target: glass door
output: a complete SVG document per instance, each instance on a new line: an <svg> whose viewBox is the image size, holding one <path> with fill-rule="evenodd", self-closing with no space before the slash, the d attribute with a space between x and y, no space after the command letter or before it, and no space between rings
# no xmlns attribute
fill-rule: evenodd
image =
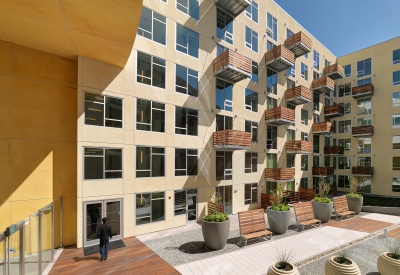
<svg viewBox="0 0 400 275"><path fill-rule="evenodd" d="M187 197L187 222L192 222L192 221L196 222L197 220L197 194L188 194Z"/></svg>
<svg viewBox="0 0 400 275"><path fill-rule="evenodd" d="M121 239L121 202L122 201L119 200L115 201L106 201L106 211L107 223L111 226L112 232L112 241L117 239Z"/></svg>
<svg viewBox="0 0 400 275"><path fill-rule="evenodd" d="M230 214L232 214L232 201L233 197L232 192L232 186L220 186L216 188L216 196L219 201L220 204L224 205L224 207L225 213Z"/></svg>

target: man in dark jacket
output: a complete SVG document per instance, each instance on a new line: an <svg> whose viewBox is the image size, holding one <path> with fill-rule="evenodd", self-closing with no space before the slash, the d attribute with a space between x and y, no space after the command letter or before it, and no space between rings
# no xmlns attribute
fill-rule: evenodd
<svg viewBox="0 0 400 275"><path fill-rule="evenodd" d="M101 257L100 261L105 260L107 260L108 254L108 249L109 241L112 237L112 231L110 225L107 224L107 219L105 216L102 220L103 223L100 227L98 233L99 238L100 236L100 251Z"/></svg>

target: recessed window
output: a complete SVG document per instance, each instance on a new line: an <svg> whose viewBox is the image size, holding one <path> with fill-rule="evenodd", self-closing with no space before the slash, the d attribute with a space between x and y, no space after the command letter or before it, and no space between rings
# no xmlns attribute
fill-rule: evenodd
<svg viewBox="0 0 400 275"><path fill-rule="evenodd" d="M324 166L326 167L330 167L330 157L329 156L325 156L324 161Z"/></svg>
<svg viewBox="0 0 400 275"><path fill-rule="evenodd" d="M165 177L165 148L155 147L148 147L136 146L136 178L145 177Z"/></svg>
<svg viewBox="0 0 400 275"><path fill-rule="evenodd" d="M245 31L245 46L250 49L254 51L254 52L258 52L258 33L246 26Z"/></svg>
<svg viewBox="0 0 400 275"><path fill-rule="evenodd" d="M310 140L309 139L308 133L304 132L301 132L301 140L306 141Z"/></svg>
<svg viewBox="0 0 400 275"><path fill-rule="evenodd" d="M119 128L123 128L123 99L99 95L97 94L85 93L85 118L84 120L86 125L104 126L108 127Z"/></svg>
<svg viewBox="0 0 400 275"><path fill-rule="evenodd" d="M255 112L258 112L258 93L250 90L249 89L245 89L245 109L248 110Z"/></svg>
<svg viewBox="0 0 400 275"><path fill-rule="evenodd" d="M186 94L197 97L198 95L198 82L199 84L198 72L194 70L178 65L176 65L176 76L175 87L175 91L181 93Z"/></svg>
<svg viewBox="0 0 400 275"><path fill-rule="evenodd" d="M216 44L217 52L217 57L219 56L226 51L229 50L228 48L219 44Z"/></svg>
<svg viewBox="0 0 400 275"><path fill-rule="evenodd" d="M360 154L371 154L371 139L370 137L367 137L363 138L358 138L357 141L357 153Z"/></svg>
<svg viewBox="0 0 400 275"><path fill-rule="evenodd" d="M219 79L217 79L216 82L216 108L219 109L228 111L232 112L233 107L233 103L232 98L233 100L232 91L233 87L232 83L227 82Z"/></svg>
<svg viewBox="0 0 400 275"><path fill-rule="evenodd" d="M198 153L197 149L180 149L176 148L175 151L175 176L190 176L197 175L198 173Z"/></svg>
<svg viewBox="0 0 400 275"><path fill-rule="evenodd" d="M392 178L392 192L400 192L400 179L398 178Z"/></svg>
<svg viewBox="0 0 400 275"><path fill-rule="evenodd" d="M277 41L277 22L278 22L276 18L269 13L267 13L267 35L274 40Z"/></svg>
<svg viewBox="0 0 400 275"><path fill-rule="evenodd" d="M288 78L286 82L287 82L287 89L290 89L295 88L295 81L293 80Z"/></svg>
<svg viewBox="0 0 400 275"><path fill-rule="evenodd" d="M176 50L180 52L184 53L193 57L198 58L199 54L199 34L177 23L176 26Z"/></svg>
<svg viewBox="0 0 400 275"><path fill-rule="evenodd" d="M400 149L400 135L393 135L392 138L392 148L395 149Z"/></svg>
<svg viewBox="0 0 400 275"><path fill-rule="evenodd" d="M319 111L320 109L319 110L320 100L320 95L316 93L313 93L313 110L315 111Z"/></svg>
<svg viewBox="0 0 400 275"><path fill-rule="evenodd" d="M267 153L267 168L277 168L277 154L269 153Z"/></svg>
<svg viewBox="0 0 400 275"><path fill-rule="evenodd" d="M367 59L360 61L357 62L357 77L361 77L366 76L371 74L371 58L370 58L368 59Z"/></svg>
<svg viewBox="0 0 400 275"><path fill-rule="evenodd" d="M258 83L258 63L254 61L252 61L252 74L250 79L254 82Z"/></svg>
<svg viewBox="0 0 400 275"><path fill-rule="evenodd" d="M325 142L324 140L324 146L329 147L330 145L330 137L326 137L324 138Z"/></svg>
<svg viewBox="0 0 400 275"><path fill-rule="evenodd" d="M189 135L196 136L197 136L198 132L198 111L196 110L179 107L175 106L175 134Z"/></svg>
<svg viewBox="0 0 400 275"><path fill-rule="evenodd" d="M350 157L338 157L338 169L350 169L351 167Z"/></svg>
<svg viewBox="0 0 400 275"><path fill-rule="evenodd" d="M320 121L320 115L314 113L313 116L313 123L319 123Z"/></svg>
<svg viewBox="0 0 400 275"><path fill-rule="evenodd" d="M138 35L142 36L166 46L166 17L163 16L143 6L142 9L140 21L138 29Z"/></svg>
<svg viewBox="0 0 400 275"><path fill-rule="evenodd" d="M268 51L274 48L276 45L269 41L268 40L266 44L267 46L267 51Z"/></svg>
<svg viewBox="0 0 400 275"><path fill-rule="evenodd" d="M400 157L393 157L393 163L392 170L400 170Z"/></svg>
<svg viewBox="0 0 400 275"><path fill-rule="evenodd" d="M150 85L161 88L165 88L166 60L140 52L137 52L137 82L140 83Z"/></svg>
<svg viewBox="0 0 400 275"><path fill-rule="evenodd" d="M287 129L286 133L287 139L287 141L295 141L295 130Z"/></svg>
<svg viewBox="0 0 400 275"><path fill-rule="evenodd" d="M277 127L273 126L267 126L267 143L266 148L269 149L277 149Z"/></svg>
<svg viewBox="0 0 400 275"><path fill-rule="evenodd" d="M294 34L291 30L287 28L287 38L289 38L293 36Z"/></svg>
<svg viewBox="0 0 400 275"><path fill-rule="evenodd" d="M232 130L233 128L233 118L228 116L218 115L216 115L216 131L228 130Z"/></svg>
<svg viewBox="0 0 400 275"><path fill-rule="evenodd" d="M277 95L277 88L278 78L277 73L269 69L267 69L267 92L270 93Z"/></svg>
<svg viewBox="0 0 400 275"><path fill-rule="evenodd" d="M351 112L351 101L347 101L349 102L343 102L338 104L344 108L344 113L346 114L350 114Z"/></svg>
<svg viewBox="0 0 400 275"><path fill-rule="evenodd" d="M254 1L252 0L250 5L246 8L246 13L245 11L246 16L256 23L258 23L258 4Z"/></svg>
<svg viewBox="0 0 400 275"><path fill-rule="evenodd" d="M308 81L308 66L303 63L301 63L301 77Z"/></svg>
<svg viewBox="0 0 400 275"><path fill-rule="evenodd" d="M271 97L267 97L267 109L269 109L276 108L277 106L277 99Z"/></svg>
<svg viewBox="0 0 400 275"><path fill-rule="evenodd" d="M301 109L301 124L306 125L308 125L308 111L303 109Z"/></svg>
<svg viewBox="0 0 400 275"><path fill-rule="evenodd" d="M302 56L304 56L304 58L308 59L308 53L306 53Z"/></svg>
<svg viewBox="0 0 400 275"><path fill-rule="evenodd" d="M294 168L295 166L295 155L293 154L287 154L287 166L285 167L290 168Z"/></svg>
<svg viewBox="0 0 400 275"><path fill-rule="evenodd" d="M400 92L394 92L392 95L392 105L393 107L397 107L400 106Z"/></svg>
<svg viewBox="0 0 400 275"><path fill-rule="evenodd" d="M319 150L320 144L320 140L319 135L313 135L313 153L319 153L320 149Z"/></svg>
<svg viewBox="0 0 400 275"><path fill-rule="evenodd" d="M165 104L146 100L142 99L137 99L136 125L137 130L149 131L160 132L165 132Z"/></svg>
<svg viewBox="0 0 400 275"><path fill-rule="evenodd" d="M84 148L84 180L101 179L122 179L122 149L102 148L90 147L92 148Z"/></svg>
<svg viewBox="0 0 400 275"><path fill-rule="evenodd" d="M176 0L176 8L186 14L197 20L199 20L199 1L197 0Z"/></svg>
<svg viewBox="0 0 400 275"><path fill-rule="evenodd" d="M357 115L362 115L371 114L372 112L371 102L371 98L367 98L365 99L361 99L357 100Z"/></svg>
<svg viewBox="0 0 400 275"><path fill-rule="evenodd" d="M257 204L258 202L258 184L256 183L252 183L250 184L245 184L244 187L245 187L244 198L245 205L253 204Z"/></svg>
<svg viewBox="0 0 400 275"><path fill-rule="evenodd" d="M319 70L320 62L319 53L315 50L313 50L313 67L318 70Z"/></svg>
<svg viewBox="0 0 400 275"><path fill-rule="evenodd" d="M313 156L313 167L320 167L320 160L319 156Z"/></svg>
<svg viewBox="0 0 400 275"><path fill-rule="evenodd" d="M324 59L324 68L327 67L331 66L330 65L330 61L329 61L326 59Z"/></svg>
<svg viewBox="0 0 400 275"><path fill-rule="evenodd" d="M301 171L308 171L308 156L306 155L301 155Z"/></svg>
<svg viewBox="0 0 400 275"><path fill-rule="evenodd" d="M396 49L398 50L394 50L393 53L393 64L397 64L400 63L400 49Z"/></svg>
<svg viewBox="0 0 400 275"><path fill-rule="evenodd" d="M357 157L357 164L356 166L366 167L370 167L371 165L371 157Z"/></svg>
<svg viewBox="0 0 400 275"><path fill-rule="evenodd" d="M344 68L345 77L349 77L351 74L351 64L347 65L345 65Z"/></svg>
<svg viewBox="0 0 400 275"><path fill-rule="evenodd" d="M398 114L393 114L392 117L392 123L393 127L400 127L400 113L396 113Z"/></svg>
<svg viewBox="0 0 400 275"><path fill-rule="evenodd" d="M338 178L339 178L338 187L344 188L348 188L350 187L349 176L347 176L339 175Z"/></svg>
<svg viewBox="0 0 400 275"><path fill-rule="evenodd" d="M357 81L357 86L359 86L366 85L371 83L371 78L367 78L363 79Z"/></svg>
<svg viewBox="0 0 400 275"><path fill-rule="evenodd" d="M393 85L400 85L400 70L398 71L393 72Z"/></svg>
<svg viewBox="0 0 400 275"><path fill-rule="evenodd" d="M216 154L216 179L217 181L222 180L231 180L232 178L232 152L228 151L217 151Z"/></svg>
<svg viewBox="0 0 400 275"><path fill-rule="evenodd" d="M351 147L351 139L339 139L339 146L344 147L345 152L346 151L350 151Z"/></svg>
<svg viewBox="0 0 400 275"><path fill-rule="evenodd" d="M343 121L339 121L339 133L346 133L351 132L351 120L347 120Z"/></svg>
<svg viewBox="0 0 400 275"><path fill-rule="evenodd" d="M257 122L249 121L246 120L245 123L245 132L247 132L251 133L251 136L252 142L257 142L258 140L258 124Z"/></svg>
<svg viewBox="0 0 400 275"><path fill-rule="evenodd" d="M303 188L308 188L308 178L301 178L300 181L300 187Z"/></svg>
<svg viewBox="0 0 400 275"><path fill-rule="evenodd" d="M372 120L369 116L368 118L358 118L357 121L359 126L365 126L372 125Z"/></svg>
<svg viewBox="0 0 400 275"><path fill-rule="evenodd" d="M217 37L226 42L233 45L233 17L226 13L220 9L217 8L217 33Z"/></svg>
<svg viewBox="0 0 400 275"><path fill-rule="evenodd" d="M156 222L165 220L165 192L155 192L151 193L146 193L136 194L136 225L139 225Z"/></svg>
<svg viewBox="0 0 400 275"><path fill-rule="evenodd" d="M257 173L257 167L258 157L258 153L247 153L246 151L245 156L245 173Z"/></svg>
<svg viewBox="0 0 400 275"><path fill-rule="evenodd" d="M295 78L296 76L295 72L296 74L295 62L293 67L292 65L292 67L287 69L286 72L286 73L288 77L292 77Z"/></svg>

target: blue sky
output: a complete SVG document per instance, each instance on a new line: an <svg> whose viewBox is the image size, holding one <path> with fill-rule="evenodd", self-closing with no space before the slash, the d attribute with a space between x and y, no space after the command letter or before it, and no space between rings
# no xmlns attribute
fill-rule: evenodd
<svg viewBox="0 0 400 275"><path fill-rule="evenodd" d="M331 1L323 0L273 0L279 5L335 55L339 57L347 54L390 39L400 36L400 0L335 0Z"/></svg>

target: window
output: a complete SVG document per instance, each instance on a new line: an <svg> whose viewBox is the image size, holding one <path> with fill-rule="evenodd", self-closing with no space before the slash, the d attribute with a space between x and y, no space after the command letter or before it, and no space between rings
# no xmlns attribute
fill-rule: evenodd
<svg viewBox="0 0 400 275"><path fill-rule="evenodd" d="M365 126L372 125L372 120L369 116L369 118L358 118L357 121L359 126Z"/></svg>
<svg viewBox="0 0 400 275"><path fill-rule="evenodd" d="M333 167L335 171L336 169L336 162L337 164L336 160L337 158L336 157L332 157ZM334 179L335 180L336 180L335 176Z"/></svg>
<svg viewBox="0 0 400 275"><path fill-rule="evenodd" d="M136 125L137 130L149 131L160 132L165 132L165 103L159 103L142 99L137 99Z"/></svg>
<svg viewBox="0 0 400 275"><path fill-rule="evenodd" d="M308 135L309 134L305 132L301 132L301 140L306 141L308 141L309 140Z"/></svg>
<svg viewBox="0 0 400 275"><path fill-rule="evenodd" d="M329 156L325 156L324 159L324 166L326 167L330 167L330 157Z"/></svg>
<svg viewBox="0 0 400 275"><path fill-rule="evenodd" d="M360 154L371 154L371 139L370 137L367 137L363 138L358 138L357 141L357 153Z"/></svg>
<svg viewBox="0 0 400 275"><path fill-rule="evenodd" d="M347 84L340 85L338 86L339 88L339 97L341 97L351 95L351 83L347 83Z"/></svg>
<svg viewBox="0 0 400 275"><path fill-rule="evenodd" d="M176 65L175 92L186 94L197 97L198 95L198 85L199 81L198 72L194 70L178 65Z"/></svg>
<svg viewBox="0 0 400 275"><path fill-rule="evenodd" d="M289 191L295 191L295 181L288 181L290 182L286 182L286 190Z"/></svg>
<svg viewBox="0 0 400 275"><path fill-rule="evenodd" d="M371 82L371 78L364 78L366 79L358 80L357 82L357 86L360 86L368 84L372 83Z"/></svg>
<svg viewBox="0 0 400 275"><path fill-rule="evenodd" d="M186 204L187 200L186 197L187 191L185 190L175 190L174 193L174 215L176 216L181 215L185 215L186 213Z"/></svg>
<svg viewBox="0 0 400 275"><path fill-rule="evenodd" d="M232 178L232 152L226 151L217 151L216 154L216 179L217 181L222 180L231 180Z"/></svg>
<svg viewBox="0 0 400 275"><path fill-rule="evenodd" d="M232 17L223 11L217 8L217 37L226 42L233 45L233 17Z"/></svg>
<svg viewBox="0 0 400 275"><path fill-rule="evenodd" d="M165 79L166 63L164 59L163 59L140 52L137 52L137 82L140 83L150 85L161 88L165 89Z"/></svg>
<svg viewBox="0 0 400 275"><path fill-rule="evenodd" d="M400 49L396 49L398 50L394 50L393 53L393 64L395 64L400 63Z"/></svg>
<svg viewBox="0 0 400 275"><path fill-rule="evenodd" d="M398 178L392 178L392 192L400 192L400 179Z"/></svg>
<svg viewBox="0 0 400 275"><path fill-rule="evenodd" d="M357 77L361 77L366 76L371 74L371 58L370 58L368 59L367 59L360 61L357 62Z"/></svg>
<svg viewBox="0 0 400 275"><path fill-rule="evenodd" d="M338 104L344 108L344 113L346 114L350 114L351 112L351 101L346 101L348 102L343 102Z"/></svg>
<svg viewBox="0 0 400 275"><path fill-rule="evenodd" d="M245 46L250 49L254 51L254 52L258 52L258 36L257 32L253 31L253 30L246 26L245 31Z"/></svg>
<svg viewBox="0 0 400 275"><path fill-rule="evenodd" d="M338 157L338 169L350 169L351 166L350 157Z"/></svg>
<svg viewBox="0 0 400 275"><path fill-rule="evenodd" d="M189 55L193 57L198 58L199 52L199 34L177 23L176 26L176 50L185 54Z"/></svg>
<svg viewBox="0 0 400 275"><path fill-rule="evenodd" d="M258 93L247 89L245 89L245 109L248 110L255 112L258 112Z"/></svg>
<svg viewBox="0 0 400 275"><path fill-rule="evenodd" d="M393 113L392 118L393 127L400 127L400 113L396 113L398 114L394 114Z"/></svg>
<svg viewBox="0 0 400 275"><path fill-rule="evenodd" d="M325 147L329 147L330 145L330 137L325 137L324 140L324 145Z"/></svg>
<svg viewBox="0 0 400 275"><path fill-rule="evenodd" d="M291 30L287 28L287 38L288 38L294 35L294 34Z"/></svg>
<svg viewBox="0 0 400 275"><path fill-rule="evenodd" d="M232 130L233 128L233 118L228 116L218 115L216 115L216 131L228 130Z"/></svg>
<svg viewBox="0 0 400 275"><path fill-rule="evenodd" d="M393 85L400 85L400 70L398 71L393 72Z"/></svg>
<svg viewBox="0 0 400 275"><path fill-rule="evenodd" d="M277 127L273 126L267 126L267 149L277 149Z"/></svg>
<svg viewBox="0 0 400 275"><path fill-rule="evenodd" d="M229 50L228 48L219 44L216 44L217 52L217 57L219 56L226 51Z"/></svg>
<svg viewBox="0 0 400 275"><path fill-rule="evenodd" d="M351 74L351 64L347 65L345 65L344 68L345 77L349 77Z"/></svg>
<svg viewBox="0 0 400 275"><path fill-rule="evenodd" d="M346 151L350 151L351 147L351 139L339 139L339 146L344 147L345 152Z"/></svg>
<svg viewBox="0 0 400 275"><path fill-rule="evenodd" d="M290 168L294 168L295 166L295 155L293 154L287 154L287 167Z"/></svg>
<svg viewBox="0 0 400 275"><path fill-rule="evenodd" d="M400 149L400 135L393 135L392 138L392 148L395 149Z"/></svg>
<svg viewBox="0 0 400 275"><path fill-rule="evenodd" d="M301 171L308 171L308 155L301 155Z"/></svg>
<svg viewBox="0 0 400 275"><path fill-rule="evenodd" d="M267 96L267 109L271 109L277 107L277 99L272 98Z"/></svg>
<svg viewBox="0 0 400 275"><path fill-rule="evenodd" d="M251 80L254 82L258 83L258 63L254 61L252 61L252 71Z"/></svg>
<svg viewBox="0 0 400 275"><path fill-rule="evenodd" d="M267 92L270 93L277 95L277 84L278 80L277 77L277 73L269 69L267 69Z"/></svg>
<svg viewBox="0 0 400 275"><path fill-rule="evenodd" d="M136 225L139 225L156 222L165 220L165 192L155 192L149 193L136 194Z"/></svg>
<svg viewBox="0 0 400 275"><path fill-rule="evenodd" d="M339 133L344 133L351 132L351 120L347 120L343 121L339 121Z"/></svg>
<svg viewBox="0 0 400 275"><path fill-rule="evenodd" d="M288 141L295 141L295 130L287 129L287 134L286 132L287 140Z"/></svg>
<svg viewBox="0 0 400 275"><path fill-rule="evenodd" d="M296 109L296 105L294 105L289 102L287 102L286 105L287 108L294 110Z"/></svg>
<svg viewBox="0 0 400 275"><path fill-rule="evenodd" d="M140 21L138 29L138 35L139 35L164 45L166 45L166 17L163 16L143 6L142 9Z"/></svg>
<svg viewBox="0 0 400 275"><path fill-rule="evenodd" d="M336 146L336 140L337 139L333 138L333 146Z"/></svg>
<svg viewBox="0 0 400 275"><path fill-rule="evenodd" d="M313 110L315 111L319 111L320 95L316 93L313 93Z"/></svg>
<svg viewBox="0 0 400 275"><path fill-rule="evenodd" d="M295 81L291 79L287 79L287 89L290 89L295 88Z"/></svg>
<svg viewBox="0 0 400 275"><path fill-rule="evenodd" d="M232 83L226 82L222 80L218 79L217 78L216 85L216 108L232 112L233 105L232 96L232 91L233 87Z"/></svg>
<svg viewBox="0 0 400 275"><path fill-rule="evenodd" d="M278 189L277 188L277 184L278 183L274 182L267 181L266 184L266 193L268 194L272 194L274 190Z"/></svg>
<svg viewBox="0 0 400 275"><path fill-rule="evenodd" d="M84 148L84 180L99 179L112 179L117 178L122 179L122 149L92 148Z"/></svg>
<svg viewBox="0 0 400 275"><path fill-rule="evenodd" d="M308 53L305 53L304 56L307 60L308 58Z"/></svg>
<svg viewBox="0 0 400 275"><path fill-rule="evenodd" d="M399 107L400 105L400 92L394 92L392 95L392 106L395 107Z"/></svg>
<svg viewBox="0 0 400 275"><path fill-rule="evenodd" d="M274 40L277 41L277 19L269 13L267 13L267 35Z"/></svg>
<svg viewBox="0 0 400 275"><path fill-rule="evenodd" d="M247 153L246 151L245 156L245 173L257 173L257 167L258 157L258 153Z"/></svg>
<svg viewBox="0 0 400 275"><path fill-rule="evenodd" d="M267 153L267 168L277 168L277 154Z"/></svg>
<svg viewBox="0 0 400 275"><path fill-rule="evenodd" d="M148 147L136 146L136 178L145 177L165 177L165 148L153 147Z"/></svg>
<svg viewBox="0 0 400 275"><path fill-rule="evenodd" d="M249 184L245 184L244 187L245 187L244 198L245 205L254 204L258 203L258 184L256 183L253 183Z"/></svg>
<svg viewBox="0 0 400 275"><path fill-rule="evenodd" d="M371 98L367 98L365 99L361 99L357 100L357 113L358 115L362 115L371 114Z"/></svg>
<svg viewBox="0 0 400 275"><path fill-rule="evenodd" d="M308 188L308 178L301 178L300 181L300 187L303 188Z"/></svg>
<svg viewBox="0 0 400 275"><path fill-rule="evenodd" d="M326 58L324 61L324 67L326 67L330 66L330 60L329 62Z"/></svg>
<svg viewBox="0 0 400 275"><path fill-rule="evenodd" d="M197 149L177 149L176 147L175 152L175 176L190 176L197 175L198 173L198 153Z"/></svg>
<svg viewBox="0 0 400 275"><path fill-rule="evenodd" d="M313 135L313 152L315 153L319 153L320 142L319 135Z"/></svg>
<svg viewBox="0 0 400 275"><path fill-rule="evenodd" d="M339 175L339 180L338 187L345 188L349 188L350 186L349 180L349 176L347 176Z"/></svg>
<svg viewBox="0 0 400 275"><path fill-rule="evenodd" d="M250 132L252 137L252 142L257 142L258 140L258 124L257 122L247 121L246 119L245 124L245 132Z"/></svg>
<svg viewBox="0 0 400 275"><path fill-rule="evenodd" d="M306 125L308 125L308 111L303 109L301 109L301 124Z"/></svg>
<svg viewBox="0 0 400 275"><path fill-rule="evenodd" d="M296 72L295 65L293 66L292 67L287 69L286 72L286 73L288 77L292 77L294 78L296 77L295 72Z"/></svg>
<svg viewBox="0 0 400 275"><path fill-rule="evenodd" d="M268 40L266 44L267 46L267 51L268 51L275 47L276 45L269 41Z"/></svg>
<svg viewBox="0 0 400 275"><path fill-rule="evenodd" d="M123 128L123 99L122 99L95 94L85 93L85 118L84 120L86 125L103 126L108 127L119 128Z"/></svg>
<svg viewBox="0 0 400 275"><path fill-rule="evenodd" d="M175 106L175 134L179 134L197 136L198 132L198 111L196 110L179 107Z"/></svg>
<svg viewBox="0 0 400 275"><path fill-rule="evenodd" d="M308 81L308 66L303 63L301 63L301 77Z"/></svg>
<svg viewBox="0 0 400 275"><path fill-rule="evenodd" d="M370 167L371 165L371 157L357 157L357 166L366 167Z"/></svg>
<svg viewBox="0 0 400 275"><path fill-rule="evenodd" d="M317 51L313 50L313 60L314 60L313 62L314 68L317 68L315 69L319 70L319 66L320 62L319 57L319 53Z"/></svg>
<svg viewBox="0 0 400 275"><path fill-rule="evenodd" d="M316 71L313 71L313 80L319 79L320 78L320 74Z"/></svg>
<svg viewBox="0 0 400 275"><path fill-rule="evenodd" d="M252 20L256 23L258 23L258 4L253 0L252 0L250 5L246 8L246 13L245 11L246 16Z"/></svg>
<svg viewBox="0 0 400 275"><path fill-rule="evenodd" d="M197 20L199 20L199 1L197 0L176 0L176 8L186 14Z"/></svg>
<svg viewBox="0 0 400 275"><path fill-rule="evenodd" d="M393 157L393 161L392 170L400 170L400 157Z"/></svg>

